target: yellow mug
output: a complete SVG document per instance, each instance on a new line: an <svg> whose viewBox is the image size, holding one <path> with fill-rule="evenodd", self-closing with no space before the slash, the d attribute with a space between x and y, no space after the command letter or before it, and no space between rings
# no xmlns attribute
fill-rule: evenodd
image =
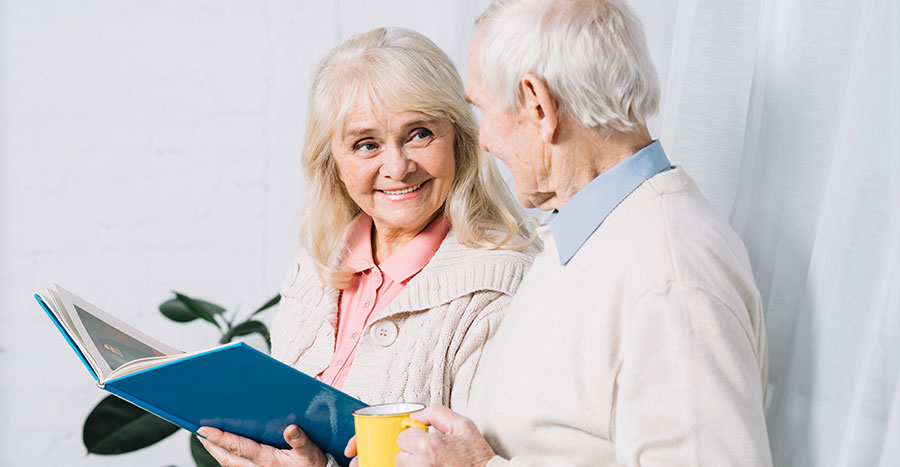
<svg viewBox="0 0 900 467"><path fill-rule="evenodd" d="M409 414L425 409L424 404L410 403L390 403L361 408L353 412L355 426L359 467L393 467L395 463L395 456L401 452L396 442L398 435L407 428L414 427L427 430L426 425L410 419Z"/></svg>

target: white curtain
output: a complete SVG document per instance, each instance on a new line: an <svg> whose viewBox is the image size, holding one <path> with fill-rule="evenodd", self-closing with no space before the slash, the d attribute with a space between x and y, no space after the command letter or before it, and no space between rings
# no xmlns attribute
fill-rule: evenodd
<svg viewBox="0 0 900 467"><path fill-rule="evenodd" d="M660 71L664 91L661 115L649 124L662 140L675 164L686 167L719 211L728 217L747 245L766 308L771 366L766 411L774 462L779 466L900 466L900 98L900 3L895 0L777 0L751 1L684 0L669 3L647 0L632 0L644 24Z"/></svg>

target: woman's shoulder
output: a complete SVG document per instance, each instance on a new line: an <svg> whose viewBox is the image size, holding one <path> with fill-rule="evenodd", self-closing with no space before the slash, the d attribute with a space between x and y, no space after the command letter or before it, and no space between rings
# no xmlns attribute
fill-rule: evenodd
<svg viewBox="0 0 900 467"><path fill-rule="evenodd" d="M292 297L308 303L318 303L334 294L321 280L318 274L315 261L301 246L289 264L281 284L280 291L282 297Z"/></svg>
<svg viewBox="0 0 900 467"><path fill-rule="evenodd" d="M523 251L479 248L460 244L451 230L447 235L436 253L422 271L411 281L410 286L434 290L439 297L432 297L444 301L474 293L487 292L499 292L505 295L514 295L539 250L533 246Z"/></svg>
<svg viewBox="0 0 900 467"><path fill-rule="evenodd" d="M521 250L497 248L487 248L465 245L460 242L454 232L450 230L432 259L431 264L442 267L451 267L455 265L486 265L490 264L515 268L523 266L528 267L533 262L535 257L540 251L539 247L534 243Z"/></svg>

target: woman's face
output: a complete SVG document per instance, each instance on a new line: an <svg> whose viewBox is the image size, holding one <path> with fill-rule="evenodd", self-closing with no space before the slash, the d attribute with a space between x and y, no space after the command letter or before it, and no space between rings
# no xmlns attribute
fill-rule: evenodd
<svg viewBox="0 0 900 467"><path fill-rule="evenodd" d="M362 210L373 219L377 235L391 237L407 237L416 235L427 226L444 204L454 180L455 167L454 148L455 129L449 120L430 117L417 111L377 108L367 96L356 99L343 129L338 129L332 134L331 147L340 177L351 197Z"/></svg>

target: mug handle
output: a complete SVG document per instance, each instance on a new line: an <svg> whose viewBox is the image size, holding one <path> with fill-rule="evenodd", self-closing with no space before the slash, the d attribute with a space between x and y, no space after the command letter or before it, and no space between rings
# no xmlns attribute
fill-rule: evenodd
<svg viewBox="0 0 900 467"><path fill-rule="evenodd" d="M404 428L408 428L412 427L419 428L426 431L427 433L428 429L425 424L406 418L408 419L402 419L401 424Z"/></svg>

